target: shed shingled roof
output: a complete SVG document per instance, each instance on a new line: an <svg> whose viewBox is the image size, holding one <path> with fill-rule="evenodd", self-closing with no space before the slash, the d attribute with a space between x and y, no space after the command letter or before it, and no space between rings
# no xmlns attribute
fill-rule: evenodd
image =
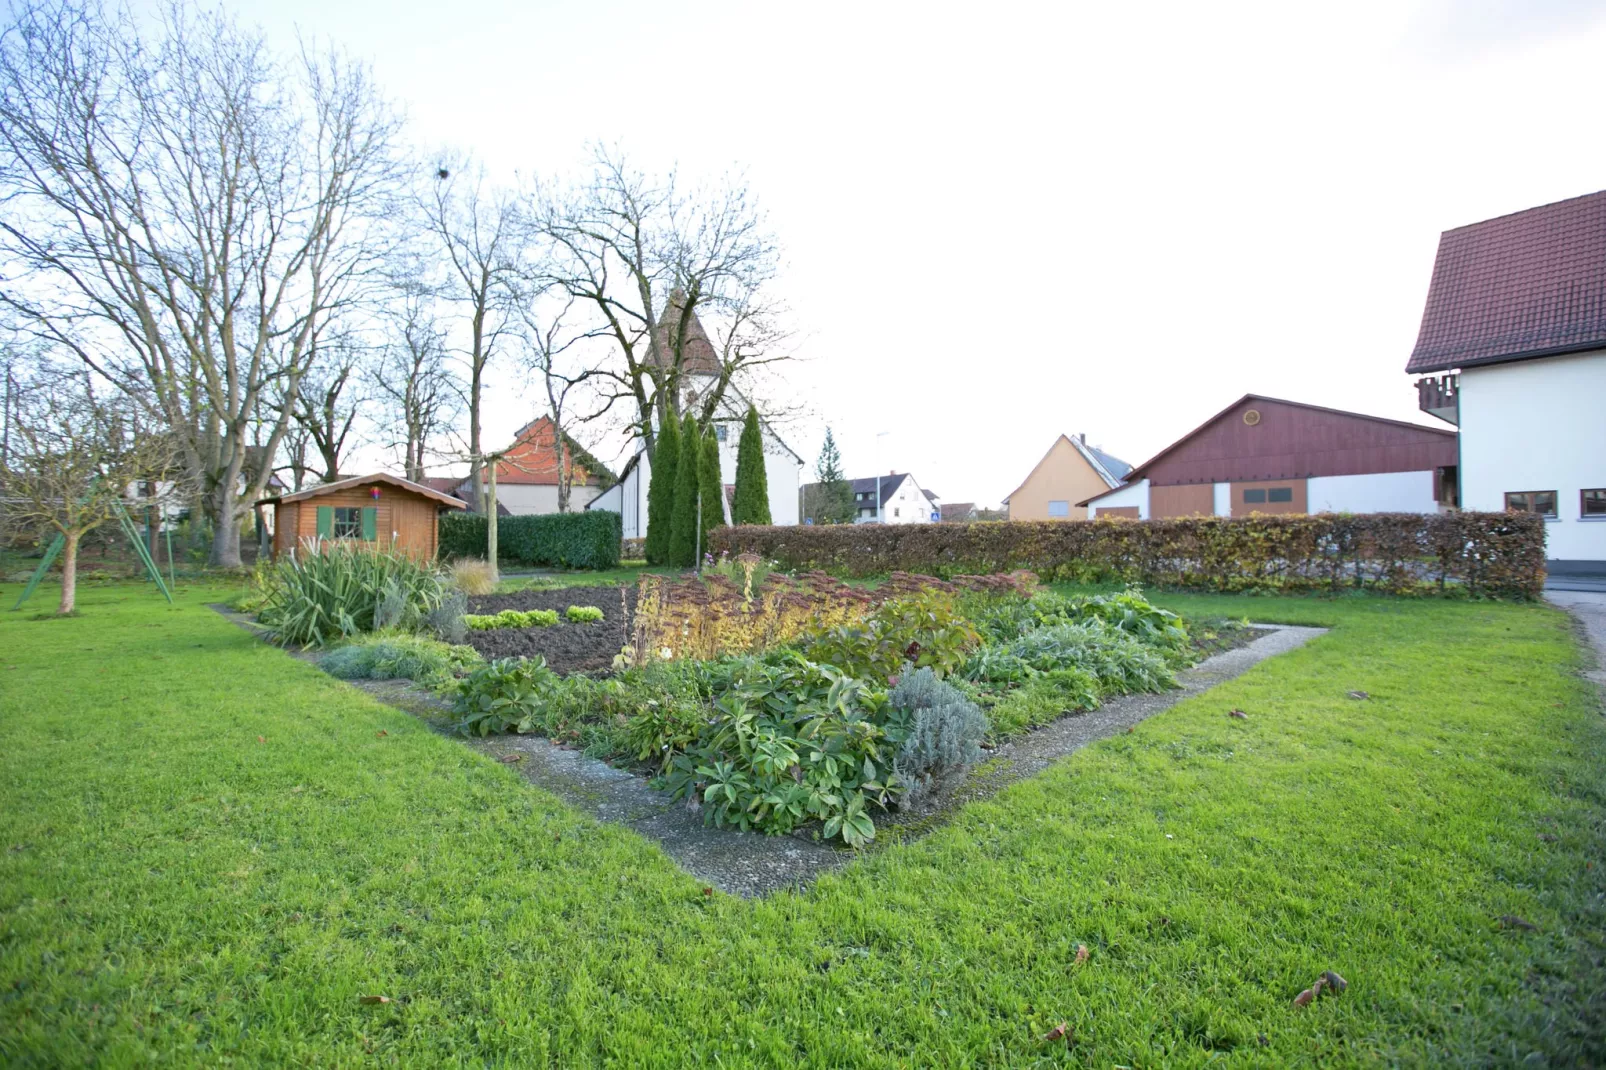
<svg viewBox="0 0 1606 1070"><path fill-rule="evenodd" d="M1444 231L1440 241L1417 343L1405 371L1422 373L1606 347L1606 194L1606 190Z"/></svg>

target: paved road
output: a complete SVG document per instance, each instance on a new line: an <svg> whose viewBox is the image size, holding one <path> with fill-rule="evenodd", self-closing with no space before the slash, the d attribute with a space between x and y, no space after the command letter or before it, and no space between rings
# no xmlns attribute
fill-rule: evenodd
<svg viewBox="0 0 1606 1070"><path fill-rule="evenodd" d="M1543 596L1549 601L1568 610L1581 622L1596 655L1595 669L1586 675L1606 688L1606 591L1580 591L1547 589Z"/></svg>

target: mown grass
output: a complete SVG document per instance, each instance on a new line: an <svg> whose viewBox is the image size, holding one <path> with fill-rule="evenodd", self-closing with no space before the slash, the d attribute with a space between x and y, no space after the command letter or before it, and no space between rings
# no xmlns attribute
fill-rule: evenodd
<svg viewBox="0 0 1606 1070"><path fill-rule="evenodd" d="M1131 1065L1349 1063L1593 1065L1606 1060L1602 967L1606 926L1606 731L1564 617L1541 606L1345 599L1161 597L1183 613L1332 625L1332 633L976 805L921 841L882 849L804 892L748 902L706 892L645 839L582 817L504 768L246 635L199 605L225 592L186 588L174 608L134 585L84 591L80 618L57 621L0 613L0 1062L15 1066L262 1063L745 1065ZM1326 968L1350 980L1346 994L1297 1011L1289 1000ZM1538 930L1502 928L1500 915L1520 915ZM1040 1039L1064 1020L1074 1043Z"/></svg>

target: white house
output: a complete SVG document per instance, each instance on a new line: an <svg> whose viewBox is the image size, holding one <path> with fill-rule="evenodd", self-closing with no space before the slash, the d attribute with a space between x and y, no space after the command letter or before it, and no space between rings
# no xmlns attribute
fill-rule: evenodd
<svg viewBox="0 0 1606 1070"><path fill-rule="evenodd" d="M760 418L771 521L776 525L796 525L799 521L801 473L805 461ZM645 538L648 515L647 499L652 465L643 447L638 449L621 470L619 482L590 501L586 508L620 512L624 538ZM682 365L682 404L687 407L695 406L719 380L721 368L716 352L694 313L687 328ZM715 433L720 445L720 470L726 486L726 522L729 518L729 489L734 485L739 441L750 402L734 384L727 384L714 418ZM659 324L660 331L675 307L672 303Z"/></svg>
<svg viewBox="0 0 1606 1070"><path fill-rule="evenodd" d="M1441 238L1418 340L1406 370L1430 375L1417 382L1421 409L1460 428L1460 458L1457 470L1462 508L1534 512L1546 518L1548 567L1553 574L1606 572L1606 289L1606 190L1445 231Z"/></svg>
<svg viewBox="0 0 1606 1070"><path fill-rule="evenodd" d="M850 480L854 501L855 523L867 523L876 521L879 501L881 522L889 524L910 524L940 521L940 500L935 494L920 487L911 473L894 473L883 476ZM876 494L879 482L879 499Z"/></svg>

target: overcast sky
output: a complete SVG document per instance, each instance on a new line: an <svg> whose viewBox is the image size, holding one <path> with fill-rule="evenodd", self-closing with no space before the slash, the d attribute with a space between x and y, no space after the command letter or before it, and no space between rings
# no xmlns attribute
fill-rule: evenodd
<svg viewBox="0 0 1606 1070"><path fill-rule="evenodd" d="M1440 230L1606 187L1600 58L1606 54L1606 4L1537 0L1424 3L867 4L428 2L421 0L225 0L288 44L296 30L337 42L364 58L409 114L417 141L473 150L495 169L548 174L579 166L589 142L621 143L640 164L699 174L744 171L787 252L781 291L795 313L802 357L788 381L818 415L786 436L812 463L826 422L834 426L852 476L897 468L948 499L994 504L1016 486L1060 433L1078 433L1134 464L1249 391L1427 423L1406 374ZM490 445L537 412L537 395L500 390L489 417Z"/></svg>

